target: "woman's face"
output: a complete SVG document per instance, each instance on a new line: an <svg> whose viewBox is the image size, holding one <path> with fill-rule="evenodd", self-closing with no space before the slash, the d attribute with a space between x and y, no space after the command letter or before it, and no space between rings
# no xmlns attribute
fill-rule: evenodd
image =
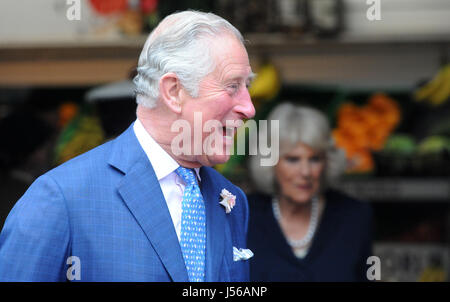
<svg viewBox="0 0 450 302"><path fill-rule="evenodd" d="M324 172L326 159L323 152L318 152L303 143L299 143L292 149L281 157L280 158L278 163L275 167L275 176L279 187L280 193L282 198L286 198L297 203L304 203L309 201L319 190L323 172Z"/></svg>

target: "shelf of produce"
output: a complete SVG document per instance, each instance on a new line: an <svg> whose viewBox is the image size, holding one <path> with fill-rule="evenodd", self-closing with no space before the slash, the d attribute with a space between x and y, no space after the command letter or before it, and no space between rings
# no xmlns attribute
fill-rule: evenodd
<svg viewBox="0 0 450 302"><path fill-rule="evenodd" d="M375 242L373 248L373 254L380 258L381 270L381 281L399 282L432 281L437 282L448 281L450 277L450 258L449 250L450 246L447 244L425 243L384 242Z"/></svg>
<svg viewBox="0 0 450 302"><path fill-rule="evenodd" d="M373 202L394 201L423 202L429 201L436 202L441 202L450 203L450 178L428 178L418 179L396 178L382 178L378 179L353 179L343 180L333 186L353 196L356 196L360 199Z"/></svg>

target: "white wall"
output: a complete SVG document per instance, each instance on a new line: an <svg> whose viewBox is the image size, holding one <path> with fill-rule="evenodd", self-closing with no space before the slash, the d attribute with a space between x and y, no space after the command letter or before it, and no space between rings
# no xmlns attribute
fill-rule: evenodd
<svg viewBox="0 0 450 302"><path fill-rule="evenodd" d="M450 0L381 0L381 21L369 21L366 17L366 12L369 6L365 0L344 0L346 8L345 18L347 35L356 37L369 38L381 38L385 39L390 37L399 38L403 37L436 35L441 36L450 35ZM0 45L12 41L26 41L71 40L91 34L106 23L111 22L111 20L100 18L93 13L87 0L81 0L81 21L69 21L66 17L67 5L65 0L0 0Z"/></svg>
<svg viewBox="0 0 450 302"><path fill-rule="evenodd" d="M61 40L72 40L91 33L108 21L104 18L100 18L94 14L87 0L81 0L81 20L77 21L69 21L66 16L69 5L66 4L66 0L0 0L0 44L6 44L10 42L56 41Z"/></svg>
<svg viewBox="0 0 450 302"><path fill-rule="evenodd" d="M367 5L366 0L344 0L346 11L345 15L346 25L346 30L348 35L369 37L381 37L385 38L392 37L399 37L437 35L450 37L450 0L380 0L381 21L369 21L366 16L366 12L371 5Z"/></svg>

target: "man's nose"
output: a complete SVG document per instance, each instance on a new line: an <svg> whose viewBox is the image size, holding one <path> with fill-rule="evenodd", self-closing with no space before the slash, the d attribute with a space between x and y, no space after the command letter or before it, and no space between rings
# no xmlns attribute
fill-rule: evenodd
<svg viewBox="0 0 450 302"><path fill-rule="evenodd" d="M241 116L242 114L242 119L249 119L255 116L255 108L250 97L250 95L247 88L246 87L242 93L241 92L241 97L239 98L238 103L235 108L236 112L238 112Z"/></svg>

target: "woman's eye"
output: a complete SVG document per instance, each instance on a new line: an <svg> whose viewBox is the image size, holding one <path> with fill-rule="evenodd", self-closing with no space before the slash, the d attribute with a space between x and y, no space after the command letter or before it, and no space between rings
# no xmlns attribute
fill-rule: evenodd
<svg viewBox="0 0 450 302"><path fill-rule="evenodd" d="M298 157L288 156L284 158L286 159L285 160L290 163L294 163L298 161L299 159Z"/></svg>
<svg viewBox="0 0 450 302"><path fill-rule="evenodd" d="M313 162L321 162L322 158L321 156L314 156L310 158L310 161Z"/></svg>

